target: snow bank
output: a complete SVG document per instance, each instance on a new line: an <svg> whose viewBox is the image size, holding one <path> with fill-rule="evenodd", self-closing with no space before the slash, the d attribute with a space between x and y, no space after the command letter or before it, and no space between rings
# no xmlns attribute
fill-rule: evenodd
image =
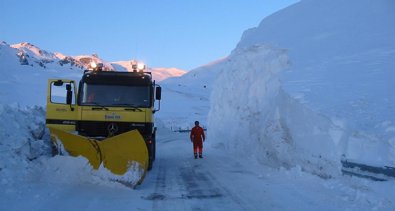
<svg viewBox="0 0 395 211"><path fill-rule="evenodd" d="M216 146L223 146L238 156L249 156L257 159L261 162L274 167L278 166L291 167L300 165L305 170L324 177L328 177L339 172L341 145L342 130L334 125L330 120L311 111L287 95L282 89L279 77L280 73L289 66L289 62L286 51L265 46L253 46L248 48L235 50L226 63L226 68L218 78L211 96L211 108L208 119L210 142L214 142Z"/></svg>
<svg viewBox="0 0 395 211"><path fill-rule="evenodd" d="M50 153L50 149L47 140L44 139L45 121L44 116L45 114L43 109L39 107L34 107L30 108L26 107L23 108L17 105L0 105L0 160L1 184L6 184L10 182L18 181L28 175L28 169L31 162L39 157Z"/></svg>

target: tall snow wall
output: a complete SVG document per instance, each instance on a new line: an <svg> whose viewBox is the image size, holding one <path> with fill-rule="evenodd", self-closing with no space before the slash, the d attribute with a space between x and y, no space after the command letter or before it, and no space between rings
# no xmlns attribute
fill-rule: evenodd
<svg viewBox="0 0 395 211"><path fill-rule="evenodd" d="M290 66L286 50L278 49L262 45L256 45L247 48L235 50L224 64L224 70L219 76L215 84L211 97L211 109L208 116L209 139L217 147L224 147L231 152L240 157L248 156L259 161L264 164L276 167L282 166L287 168L295 166L299 166L306 171L325 177L329 177L340 172L340 161L343 144L342 138L344 134L342 130L325 117L315 113L287 95L283 90L279 79L280 73Z"/></svg>

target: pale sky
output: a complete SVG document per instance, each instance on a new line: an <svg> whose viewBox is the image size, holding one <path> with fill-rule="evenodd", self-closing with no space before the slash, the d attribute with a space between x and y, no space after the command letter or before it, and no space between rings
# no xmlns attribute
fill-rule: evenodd
<svg viewBox="0 0 395 211"><path fill-rule="evenodd" d="M151 67L174 67L189 70L226 56L234 49L245 30L257 26L263 18L298 1L299 0L159 0L155 1L119 0L25 0L0 0L0 40L13 44L21 42L29 42L45 50L52 52L58 52L72 56L97 53L100 57L107 61L115 61L136 59L144 61Z"/></svg>

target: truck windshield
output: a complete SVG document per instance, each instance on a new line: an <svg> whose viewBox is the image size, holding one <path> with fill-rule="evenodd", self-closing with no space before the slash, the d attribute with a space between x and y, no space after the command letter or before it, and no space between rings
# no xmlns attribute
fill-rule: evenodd
<svg viewBox="0 0 395 211"><path fill-rule="evenodd" d="M108 106L112 106L129 107L127 106L136 107L150 107L150 86L136 86L116 85L90 84L84 83L82 91L81 105L93 105Z"/></svg>

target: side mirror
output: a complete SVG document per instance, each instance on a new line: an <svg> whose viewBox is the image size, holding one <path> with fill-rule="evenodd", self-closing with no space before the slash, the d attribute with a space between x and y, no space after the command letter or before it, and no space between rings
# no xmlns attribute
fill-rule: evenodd
<svg viewBox="0 0 395 211"><path fill-rule="evenodd" d="M161 100L161 87L157 86L159 87L156 87L155 94L155 99L157 100Z"/></svg>
<svg viewBox="0 0 395 211"><path fill-rule="evenodd" d="M62 80L58 80L54 82L54 86L63 86L63 81ZM70 87L70 89L71 89L71 88Z"/></svg>
<svg viewBox="0 0 395 211"><path fill-rule="evenodd" d="M73 96L71 88L71 84L67 84L66 87L67 93L66 100L66 104L70 104L71 106L72 102L72 98Z"/></svg>

